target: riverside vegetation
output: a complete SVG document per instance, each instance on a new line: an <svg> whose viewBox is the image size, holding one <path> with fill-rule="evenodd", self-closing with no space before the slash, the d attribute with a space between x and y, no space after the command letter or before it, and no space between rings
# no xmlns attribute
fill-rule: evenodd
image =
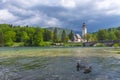
<svg viewBox="0 0 120 80"><path fill-rule="evenodd" d="M26 25L28 26L15 26L8 24L0 24L0 46L53 46L55 42L56 43L63 43L62 46L82 46L82 45L81 41L80 43L75 43L73 42L69 43L68 40L74 41L72 40L74 40L74 36L75 32L71 30L62 29L61 33L60 30L60 28L55 28L52 30L48 28L41 28L38 26L39 27L30 26ZM86 37L87 41L91 41L108 40L120 40L120 27L115 28L103 29L102 29L96 32L92 33L90 33L86 34ZM120 46L120 44L118 43L113 46ZM104 46L103 44L99 44L101 45L97 45L100 46Z"/></svg>

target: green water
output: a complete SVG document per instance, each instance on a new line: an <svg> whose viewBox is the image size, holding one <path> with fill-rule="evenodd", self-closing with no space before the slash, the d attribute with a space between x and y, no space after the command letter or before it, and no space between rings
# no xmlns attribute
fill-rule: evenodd
<svg viewBox="0 0 120 80"><path fill-rule="evenodd" d="M10 48L6 47L4 48L0 48L0 80L42 80L120 80L120 54L117 53L117 51L120 51L120 48L104 47L103 48L99 47L95 48L96 47L90 47L86 48L82 47L74 47L70 48L64 47L59 48L47 47L20 47ZM85 66L92 66L92 72L88 74L84 74L83 71L84 70L76 71L76 63L79 59Z"/></svg>

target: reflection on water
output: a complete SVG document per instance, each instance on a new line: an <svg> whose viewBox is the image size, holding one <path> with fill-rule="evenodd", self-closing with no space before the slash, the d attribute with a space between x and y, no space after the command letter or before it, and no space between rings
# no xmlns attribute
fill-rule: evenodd
<svg viewBox="0 0 120 80"><path fill-rule="evenodd" d="M0 68L0 80L5 80L5 76L11 80L15 79L18 80L120 80L120 54L118 54L115 52L113 51L118 50L120 50L118 47L118 49L110 48L46 48L42 48L36 47L26 48L22 47L24 48L0 48L0 54L6 53L7 55L9 51L12 55L17 53L20 52L24 54L27 52L27 55L31 55L31 52L34 53L33 57L25 57L17 59L13 64L13 58L10 58L12 64L8 66L8 63L7 66L3 67L4 65L2 61L3 55L1 58L1 63L3 66L1 64ZM84 74L83 71L84 70L76 71L76 62L79 61L80 61L80 63L85 65L86 66L92 66L92 72L88 74ZM26 69L21 70L21 66L22 68L24 63L28 65L30 64L34 65L32 67L36 66L37 64L37 67L39 66L38 64L42 64L41 60L44 61L45 61L45 67L38 68L31 68L30 70L24 70ZM45 54L41 56L37 54ZM62 55L64 54L70 54L68 55ZM51 55L55 55L56 56L51 56ZM35 65L31 64L34 63ZM50 53L49 54L49 55L46 54ZM47 56L47 57L44 56L48 55ZM8 70L7 71L7 72L4 71Z"/></svg>

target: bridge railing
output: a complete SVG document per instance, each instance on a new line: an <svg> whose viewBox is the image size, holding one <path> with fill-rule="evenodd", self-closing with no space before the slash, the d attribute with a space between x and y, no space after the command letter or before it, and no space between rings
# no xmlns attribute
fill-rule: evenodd
<svg viewBox="0 0 120 80"><path fill-rule="evenodd" d="M120 40L100 40L102 41L98 41L86 42L83 43L83 46L91 46L97 43L110 44L110 45L116 43L120 43Z"/></svg>
<svg viewBox="0 0 120 80"><path fill-rule="evenodd" d="M97 41L85 42L83 43L101 43L114 42L120 42L120 40L101 40Z"/></svg>

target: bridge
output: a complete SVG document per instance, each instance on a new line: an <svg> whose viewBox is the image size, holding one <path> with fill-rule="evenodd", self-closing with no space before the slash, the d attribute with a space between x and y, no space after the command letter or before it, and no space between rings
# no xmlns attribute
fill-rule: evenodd
<svg viewBox="0 0 120 80"><path fill-rule="evenodd" d="M89 42L85 42L84 41L83 46L88 47L92 46L96 46L96 44L101 43L105 45L106 46L112 46L116 43L120 43L120 40L103 40L99 41Z"/></svg>

